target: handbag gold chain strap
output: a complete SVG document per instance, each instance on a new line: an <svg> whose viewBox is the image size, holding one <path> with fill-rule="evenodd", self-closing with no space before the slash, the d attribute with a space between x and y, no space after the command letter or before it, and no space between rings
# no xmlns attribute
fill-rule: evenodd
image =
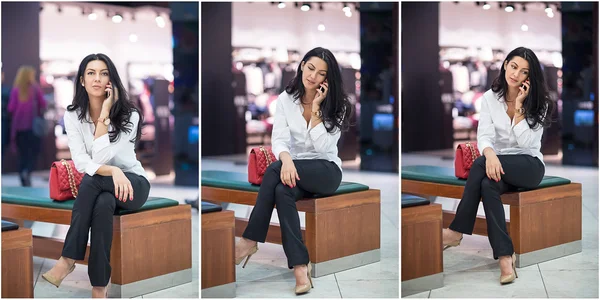
<svg viewBox="0 0 600 300"><path fill-rule="evenodd" d="M473 164L474 162L475 161L477 157L476 156L475 150L473 146L470 142L468 142L466 143L467 149L468 147L471 151L472 157Z"/></svg>
<svg viewBox="0 0 600 300"><path fill-rule="evenodd" d="M71 191L74 197L77 197L78 193L77 187L76 187L73 173L70 165L66 160L62 159L61 158L61 163L67 168L69 184L70 184Z"/></svg>
<svg viewBox="0 0 600 300"><path fill-rule="evenodd" d="M267 161L267 166L269 166L272 162L270 158L270 156L267 151L263 146L260 146L259 148L263 153L266 157Z"/></svg>

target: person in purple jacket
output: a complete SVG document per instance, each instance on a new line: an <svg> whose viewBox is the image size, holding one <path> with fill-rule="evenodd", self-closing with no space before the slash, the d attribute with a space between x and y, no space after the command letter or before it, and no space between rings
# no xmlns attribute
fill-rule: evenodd
<svg viewBox="0 0 600 300"><path fill-rule="evenodd" d="M19 156L19 175L22 186L31 186L31 175L39 154L41 139L35 135L33 131L33 122L35 117L41 114L47 105L40 88L35 79L36 75L35 69L30 66L21 66L18 71L14 82L14 86L10 94L8 110L12 117L10 137L10 147L13 152L17 152Z"/></svg>

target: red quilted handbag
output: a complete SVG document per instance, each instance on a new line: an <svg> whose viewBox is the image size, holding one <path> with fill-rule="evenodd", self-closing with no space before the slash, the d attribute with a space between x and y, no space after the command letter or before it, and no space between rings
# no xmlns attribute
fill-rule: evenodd
<svg viewBox="0 0 600 300"><path fill-rule="evenodd" d="M73 160L65 160L63 159L60 161L53 162L51 167L49 180L50 198L57 201L61 201L70 200L76 198L78 193L78 188L84 175L83 173L79 173L76 169Z"/></svg>
<svg viewBox="0 0 600 300"><path fill-rule="evenodd" d="M270 147L261 146L256 148L252 148L249 156L248 167L248 181L253 184L260 185L267 168L271 163L277 160Z"/></svg>
<svg viewBox="0 0 600 300"><path fill-rule="evenodd" d="M477 143L466 142L468 143L459 144L456 150L455 161L455 176L462 179L467 179L471 168L474 162L477 158L481 156L477 147Z"/></svg>

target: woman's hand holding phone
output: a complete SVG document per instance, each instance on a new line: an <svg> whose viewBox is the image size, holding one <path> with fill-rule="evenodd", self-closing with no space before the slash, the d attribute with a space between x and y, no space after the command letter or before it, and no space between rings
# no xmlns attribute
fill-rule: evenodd
<svg viewBox="0 0 600 300"><path fill-rule="evenodd" d="M105 90L106 94L106 98L103 103L103 110L111 111L110 110L110 109L114 103L118 100L118 90L113 88L112 83L113 82L109 82L106 86Z"/></svg>
<svg viewBox="0 0 600 300"><path fill-rule="evenodd" d="M524 101L529 93L530 87L529 77L527 80L523 82L521 86L519 88L519 92L517 96L516 100L519 104L523 104Z"/></svg>
<svg viewBox="0 0 600 300"><path fill-rule="evenodd" d="M320 86L317 90L317 92L313 101L313 108L320 107L321 102L322 103L326 96L328 91L328 84L326 79L324 82L320 84Z"/></svg>

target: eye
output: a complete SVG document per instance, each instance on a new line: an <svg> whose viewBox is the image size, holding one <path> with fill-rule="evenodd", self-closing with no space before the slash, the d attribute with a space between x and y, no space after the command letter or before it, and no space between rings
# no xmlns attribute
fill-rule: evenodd
<svg viewBox="0 0 600 300"><path fill-rule="evenodd" d="M516 69L516 68L513 64L512 67L511 65L512 69Z"/></svg>
<svg viewBox="0 0 600 300"><path fill-rule="evenodd" d="M309 67L309 70L313 71L314 69L315 68Z"/></svg>
<svg viewBox="0 0 600 300"><path fill-rule="evenodd" d="M103 72L102 75L107 76L108 76L108 72Z"/></svg>
<svg viewBox="0 0 600 300"><path fill-rule="evenodd" d="M93 72L91 71L86 74L88 75L93 75Z"/></svg>

